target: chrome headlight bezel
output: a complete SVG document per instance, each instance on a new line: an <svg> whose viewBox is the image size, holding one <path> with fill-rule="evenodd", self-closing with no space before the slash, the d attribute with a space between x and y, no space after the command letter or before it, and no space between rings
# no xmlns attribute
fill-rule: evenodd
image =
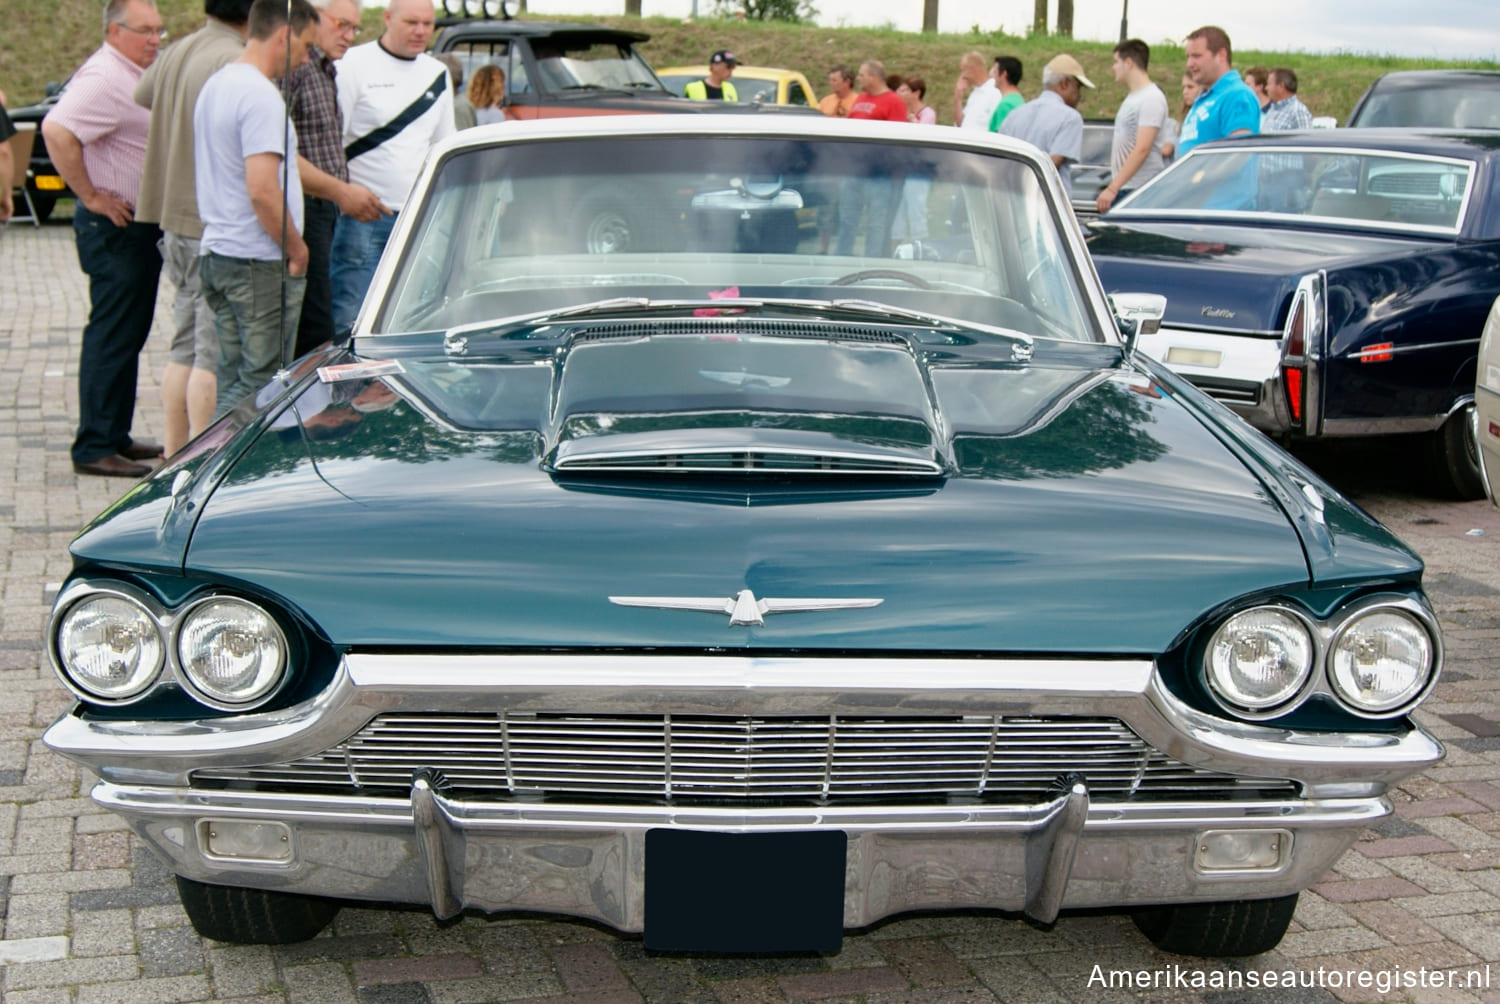
<svg viewBox="0 0 1500 1004"><path fill-rule="evenodd" d="M1340 606L1328 619L1317 618L1283 601L1270 600L1234 610L1219 617L1207 632L1197 662L1197 674L1202 688L1219 709L1241 721L1265 721L1285 717L1316 697L1322 697L1353 717L1375 721L1401 717L1419 705L1434 688L1440 675L1443 659L1442 637L1435 615L1420 597L1407 594L1373 594ZM1274 706L1261 709L1248 709L1237 705L1212 684L1209 664L1212 640L1234 617L1258 609L1272 609L1295 616L1309 630L1314 646L1313 665L1303 684L1291 698ZM1411 618L1426 632L1430 647L1431 661L1424 683L1408 698L1388 708L1375 710L1359 706L1346 697L1333 679L1333 659L1336 646L1352 625L1363 618L1382 611L1395 611Z"/></svg>
<svg viewBox="0 0 1500 1004"><path fill-rule="evenodd" d="M1273 602L1258 604L1234 611L1220 620L1208 637L1200 662L1200 672L1205 688L1220 707L1242 720L1257 721L1280 717L1303 702L1316 684L1323 658L1322 641L1318 627L1306 614L1286 604ZM1257 705L1243 704L1235 700L1218 680L1212 665L1212 656L1215 640L1236 619L1258 612L1273 613L1291 620L1300 628L1306 640L1308 656L1295 684L1273 700Z"/></svg>
<svg viewBox="0 0 1500 1004"><path fill-rule="evenodd" d="M286 682L290 653L286 634L274 615L262 605L237 595L214 593L196 598L175 612L170 640L172 661L181 685L197 701L218 710L243 711L259 707L274 696ZM232 700L215 693L212 688L195 676L183 656L184 635L196 616L201 615L206 608L221 604L243 607L265 618L271 629L277 651L276 665L269 679L245 700Z"/></svg>
<svg viewBox="0 0 1500 1004"><path fill-rule="evenodd" d="M126 706L143 700L155 691L169 671L169 643L170 619L163 608L144 593L122 582L104 587L82 587L70 588L59 595L47 624L48 653L54 672L66 688L81 700L91 703L113 706ZM158 652L154 664L137 687L119 696L104 695L89 689L76 679L65 663L61 641L61 632L69 617L87 602L103 598L115 599L138 609L154 627L157 637Z"/></svg>
<svg viewBox="0 0 1500 1004"><path fill-rule="evenodd" d="M78 580L69 584L57 597L46 627L49 658L55 674L73 695L87 704L112 707L128 706L170 692L180 692L207 708L228 712L244 713L263 707L284 691L293 675L291 670L297 650L285 623L272 606L238 593L219 591L203 592L177 607L165 605L144 590L126 582L98 580ZM85 601L102 596L121 598L145 611L156 627L162 655L150 682L127 697L115 698L98 695L75 682L64 666L59 645L59 631L67 615ZM206 604L225 600L246 605L263 613L275 630L281 655L275 681L247 702L238 703L219 700L196 685L180 659L178 646L181 630L190 614Z"/></svg>

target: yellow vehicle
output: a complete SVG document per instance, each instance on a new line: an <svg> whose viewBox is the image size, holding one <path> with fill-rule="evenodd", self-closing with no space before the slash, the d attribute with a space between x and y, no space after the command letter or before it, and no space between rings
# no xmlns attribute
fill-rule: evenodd
<svg viewBox="0 0 1500 1004"><path fill-rule="evenodd" d="M730 79L736 88L738 103L760 102L766 104L782 104L811 107L816 107L817 99L811 84L801 72L787 69L738 65ZM707 65L672 67L656 71L658 78L674 93L682 96L688 83L708 77Z"/></svg>

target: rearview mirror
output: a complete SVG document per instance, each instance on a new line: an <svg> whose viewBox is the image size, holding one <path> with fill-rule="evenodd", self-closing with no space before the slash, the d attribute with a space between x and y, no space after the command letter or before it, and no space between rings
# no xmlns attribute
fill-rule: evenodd
<svg viewBox="0 0 1500 1004"><path fill-rule="evenodd" d="M1133 355L1140 336L1158 332L1165 313L1167 298L1159 294L1143 293L1116 293L1109 296L1110 301L1124 339L1126 356Z"/></svg>

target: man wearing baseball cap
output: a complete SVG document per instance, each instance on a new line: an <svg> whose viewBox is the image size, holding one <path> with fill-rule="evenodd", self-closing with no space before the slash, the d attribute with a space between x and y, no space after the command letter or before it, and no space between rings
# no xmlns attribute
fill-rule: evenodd
<svg viewBox="0 0 1500 1004"><path fill-rule="evenodd" d="M1077 60L1070 55L1060 54L1045 65L1042 79L1043 91L1038 98L1022 105L1006 116L998 133L1027 141L1049 155L1059 171L1065 191L1071 196L1070 164L1080 159L1083 119L1076 107L1081 97L1081 89L1094 87Z"/></svg>
<svg viewBox="0 0 1500 1004"><path fill-rule="evenodd" d="M713 53L709 61L709 72L706 78L689 83L684 90L684 96L688 99L738 101L736 89L729 79L737 65L737 61L732 51L720 50Z"/></svg>

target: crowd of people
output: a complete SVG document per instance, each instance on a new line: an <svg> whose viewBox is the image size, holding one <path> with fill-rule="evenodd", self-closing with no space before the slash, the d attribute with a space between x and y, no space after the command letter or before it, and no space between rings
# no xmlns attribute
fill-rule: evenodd
<svg viewBox="0 0 1500 1004"><path fill-rule="evenodd" d="M390 233L429 148L456 129L504 120L505 72L495 64L478 67L465 90L459 60L426 54L436 22L431 0L390 0L380 38L360 45L357 0L205 0L205 25L163 51L164 24L152 0L107 0L103 43L80 68L41 126L49 155L78 200L73 219L80 266L89 278L90 308L79 359L79 427L70 453L78 474L140 476L270 380L290 359L350 332ZM1114 47L1112 76L1126 91L1115 119L1110 181L1097 198L1100 212L1200 142L1267 130L1307 128L1312 122L1290 68L1233 70L1230 40L1222 29L1208 25L1190 34L1178 117L1148 73L1150 49L1138 39ZM1083 90L1097 87L1072 55L1059 53L1042 68L1039 95L1026 101L1020 59L969 52L961 58L951 106L956 128L1000 133L1030 142L1050 157L1067 187L1070 167L1080 160L1083 120L1077 109ZM929 179L905 178L899 197L850 183L819 214L822 252L853 253L858 222L865 221L865 253L887 254L898 241L926 238ZM831 68L820 112L834 117L932 125L938 121L923 78L893 73L872 59ZM162 381L163 445L131 437L139 357L150 332L162 270L174 291L168 363ZM714 51L705 77L688 85L686 97L735 101L733 52ZM6 185L0 219L12 214ZM10 125L0 110L0 141Z"/></svg>

